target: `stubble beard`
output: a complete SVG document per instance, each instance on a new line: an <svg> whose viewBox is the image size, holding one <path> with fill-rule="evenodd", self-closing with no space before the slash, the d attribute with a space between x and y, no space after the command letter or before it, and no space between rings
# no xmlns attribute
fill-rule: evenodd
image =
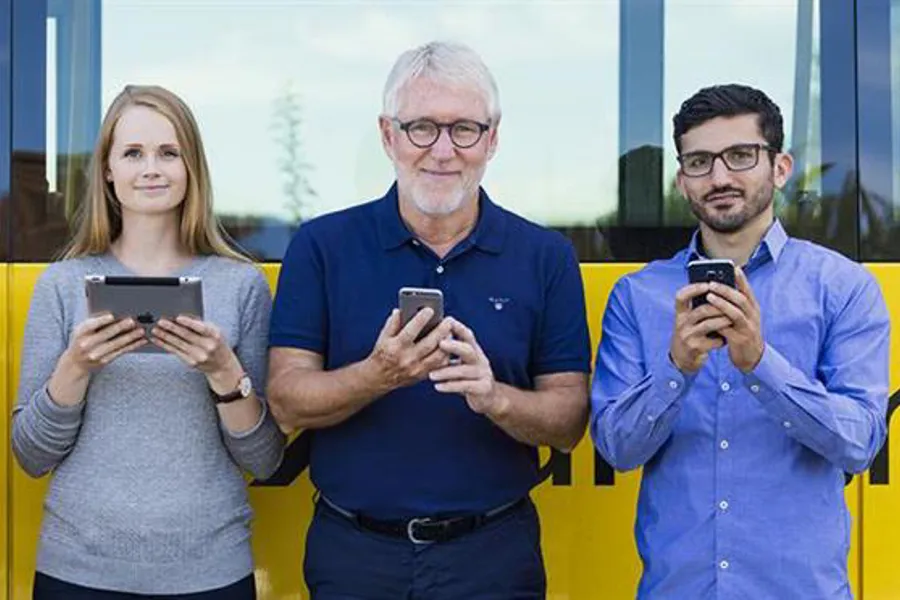
<svg viewBox="0 0 900 600"><path fill-rule="evenodd" d="M717 216L714 211L706 208L706 201L690 199L690 210L698 220L717 233L728 234L734 233L740 230L748 223L752 221L770 207L774 199L774 183L768 180L748 202L743 195L745 202L742 209L735 213Z"/></svg>

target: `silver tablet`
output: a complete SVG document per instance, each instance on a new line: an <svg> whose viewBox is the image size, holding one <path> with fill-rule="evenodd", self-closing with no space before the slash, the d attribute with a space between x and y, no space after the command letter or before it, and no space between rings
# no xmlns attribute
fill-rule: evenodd
<svg viewBox="0 0 900 600"><path fill-rule="evenodd" d="M181 314L203 319L202 283L200 277L148 277L88 275L85 280L88 310L90 316L106 312L112 313L117 319L130 316L143 326L149 339L149 331L160 318L173 319ZM140 352L165 352L161 348L149 343L136 350Z"/></svg>

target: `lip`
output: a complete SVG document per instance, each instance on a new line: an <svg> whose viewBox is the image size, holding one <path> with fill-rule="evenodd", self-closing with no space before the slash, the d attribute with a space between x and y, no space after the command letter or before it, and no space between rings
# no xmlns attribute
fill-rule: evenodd
<svg viewBox="0 0 900 600"><path fill-rule="evenodd" d="M458 171L435 171L427 169L421 169L421 172L428 176L441 177L448 177L457 176L461 173Z"/></svg>
<svg viewBox="0 0 900 600"><path fill-rule="evenodd" d="M707 197L706 204L715 205L734 202L738 201L742 198L742 194L734 192L729 192L727 193L717 194Z"/></svg>
<svg viewBox="0 0 900 600"><path fill-rule="evenodd" d="M170 189L170 185L156 185L152 186L146 186L136 187L137 192L145 196L150 197L158 197L166 195Z"/></svg>

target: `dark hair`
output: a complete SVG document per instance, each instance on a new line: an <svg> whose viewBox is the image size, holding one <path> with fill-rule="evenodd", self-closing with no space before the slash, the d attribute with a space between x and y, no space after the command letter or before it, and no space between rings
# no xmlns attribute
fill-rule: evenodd
<svg viewBox="0 0 900 600"><path fill-rule="evenodd" d="M756 114L759 129L767 144L780 153L784 142L783 121L780 109L764 92L748 86L737 84L727 84L703 88L682 103L678 113L673 118L673 134L675 146L680 155L681 149L681 136L690 130L714 118L738 116L748 114Z"/></svg>

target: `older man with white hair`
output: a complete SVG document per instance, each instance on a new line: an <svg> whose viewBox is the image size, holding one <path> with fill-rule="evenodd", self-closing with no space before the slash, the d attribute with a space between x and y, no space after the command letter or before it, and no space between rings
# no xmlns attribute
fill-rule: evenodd
<svg viewBox="0 0 900 600"><path fill-rule="evenodd" d="M494 204L479 184L497 147L500 106L495 80L477 54L463 45L434 42L402 53L387 80L379 126L383 145L396 170L396 182L382 198L304 223L296 234L283 261L271 325L269 399L274 414L284 430L311 429L311 479L320 493L306 545L305 579L314 599L359 598L395 599L544 598L546 586L537 513L528 493L539 482L537 446L547 445L569 451L579 442L585 429L590 352L579 266L573 247L564 237L527 221ZM402 287L430 288L442 292L445 317L429 330L434 311L428 307L404 323L396 305Z"/></svg>

